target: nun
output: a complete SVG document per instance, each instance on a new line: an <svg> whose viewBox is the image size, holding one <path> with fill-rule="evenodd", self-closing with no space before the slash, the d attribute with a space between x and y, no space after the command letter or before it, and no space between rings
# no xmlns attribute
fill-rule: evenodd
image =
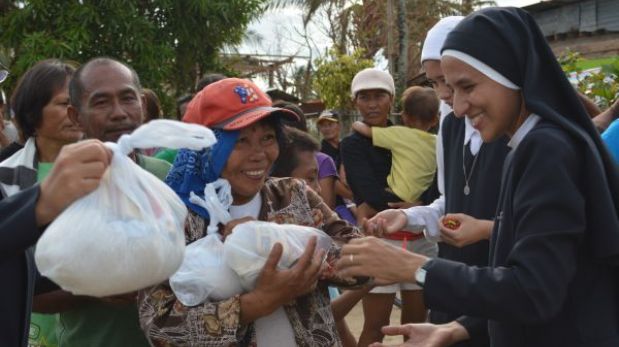
<svg viewBox="0 0 619 347"><path fill-rule="evenodd" d="M420 232L424 230L427 238L433 241L443 240L439 244L439 258L475 266L488 266L489 238L492 228L492 219L496 210L500 186L500 171L509 149L507 136L503 136L491 143L483 143L479 132L463 114L456 114L452 111L453 95L451 88L445 84L445 78L441 66L441 49L447 36L464 17L458 16L450 16L442 19L428 31L421 54L421 62L427 77L441 100L441 124L437 138L437 160L438 186L441 196L429 205L400 210L384 210L364 224L365 233L381 237L383 229L388 233L403 230L407 230ZM484 347L489 345L486 319L463 315L451 309L447 310L432 308L428 317L430 322L437 324L446 324L452 322L463 327L470 338L456 345L458 347ZM442 226L442 217L459 221L460 226L454 230ZM381 222L385 224L385 228L376 228L375 225Z"/></svg>
<svg viewBox="0 0 619 347"><path fill-rule="evenodd" d="M490 244L490 266L478 267L441 259L431 259L387 245L372 237L356 240L344 247L338 266L341 276L362 275L373 276L378 284L413 281L423 286L425 303L431 308L487 318L491 346L563 346L589 346L604 347L619 346L619 220L618 215L619 173L572 87L566 78L538 26L529 14L518 8L488 8L469 15L449 34L442 49L441 67L454 93L453 110L458 115L466 115L486 144L508 134L510 150L501 171L501 187ZM405 346L428 345L445 346L470 338L462 326L457 324L413 325L385 328L385 334L402 334L410 337Z"/></svg>

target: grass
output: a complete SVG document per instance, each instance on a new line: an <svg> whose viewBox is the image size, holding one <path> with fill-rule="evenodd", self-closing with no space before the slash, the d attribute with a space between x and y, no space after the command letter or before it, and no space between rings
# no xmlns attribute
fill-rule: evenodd
<svg viewBox="0 0 619 347"><path fill-rule="evenodd" d="M585 70L593 68L600 67L604 65L612 63L615 59L619 59L619 56L615 56L611 57L608 57L596 59L592 59L584 60L581 61L576 64L580 69Z"/></svg>

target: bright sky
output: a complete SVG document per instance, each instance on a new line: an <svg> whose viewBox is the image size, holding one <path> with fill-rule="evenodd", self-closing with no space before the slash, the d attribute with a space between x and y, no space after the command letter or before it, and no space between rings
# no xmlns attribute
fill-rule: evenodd
<svg viewBox="0 0 619 347"><path fill-rule="evenodd" d="M309 52L301 34L298 33L303 33L302 16L302 11L295 8L286 8L268 12L258 20L250 24L249 29L258 33L263 38L261 42L253 44L245 44L238 48L241 53L254 54L296 55L301 56L308 56ZM308 30L313 52L313 59L317 58L317 55L324 55L325 51L329 48L330 43L325 34L325 30L321 27L320 20L315 20L308 25ZM539 2L541 0L495 0L498 6L524 6ZM298 60L297 64L303 64L304 60ZM261 81L257 81L262 87L266 87Z"/></svg>

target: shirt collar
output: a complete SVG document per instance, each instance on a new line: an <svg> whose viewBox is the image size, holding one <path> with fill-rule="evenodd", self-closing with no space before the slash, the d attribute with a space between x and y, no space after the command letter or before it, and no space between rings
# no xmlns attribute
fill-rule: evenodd
<svg viewBox="0 0 619 347"><path fill-rule="evenodd" d="M479 131L474 128L471 123L469 119L465 117L465 132L464 141L463 145L465 146L470 143L469 147L472 155L476 155L479 151L483 142Z"/></svg>
<svg viewBox="0 0 619 347"><path fill-rule="evenodd" d="M465 116L465 128L464 145L466 145L471 139L474 135L478 135L479 137L479 132L473 127L469 118Z"/></svg>
<svg viewBox="0 0 619 347"><path fill-rule="evenodd" d="M508 145L511 149L515 149L521 142L524 138L535 126L541 119L538 115L534 114L530 114L527 118L514 134L511 139L508 143Z"/></svg>

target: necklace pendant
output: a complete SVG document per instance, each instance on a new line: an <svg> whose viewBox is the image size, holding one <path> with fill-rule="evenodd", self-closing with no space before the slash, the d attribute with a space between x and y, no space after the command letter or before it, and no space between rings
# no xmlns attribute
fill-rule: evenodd
<svg viewBox="0 0 619 347"><path fill-rule="evenodd" d="M470 193L470 187L467 185L469 184L465 185L464 190L463 188L464 195L468 196Z"/></svg>

